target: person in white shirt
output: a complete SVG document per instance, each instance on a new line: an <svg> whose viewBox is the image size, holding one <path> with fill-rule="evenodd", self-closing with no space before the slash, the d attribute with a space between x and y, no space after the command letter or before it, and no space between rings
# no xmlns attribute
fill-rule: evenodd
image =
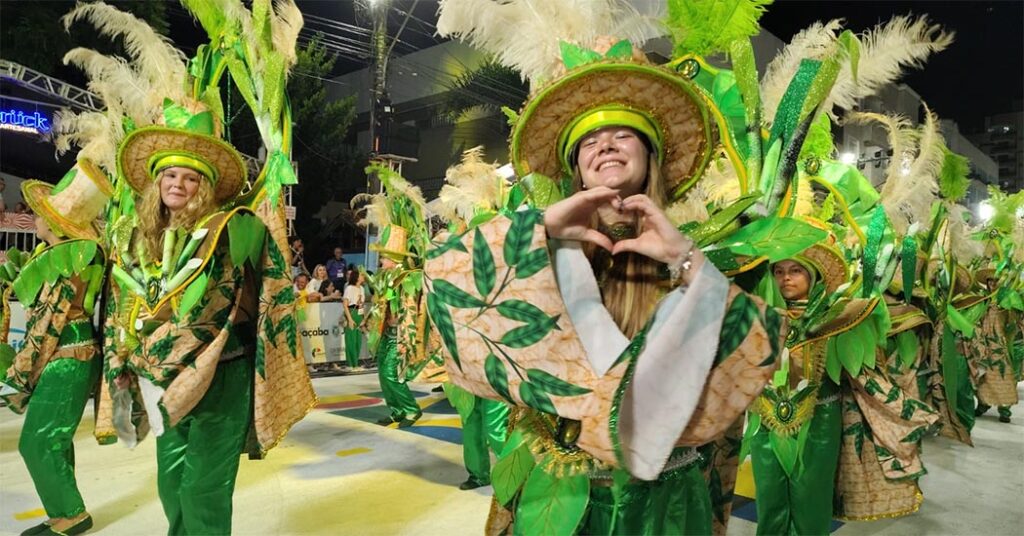
<svg viewBox="0 0 1024 536"><path fill-rule="evenodd" d="M353 369L359 369L359 359L361 351L362 334L361 327L363 320L363 309L365 301L364 287L365 283L365 274L361 271L354 270L349 273L349 278L345 288L342 300L347 324L344 331L345 343L345 353L348 366Z"/></svg>

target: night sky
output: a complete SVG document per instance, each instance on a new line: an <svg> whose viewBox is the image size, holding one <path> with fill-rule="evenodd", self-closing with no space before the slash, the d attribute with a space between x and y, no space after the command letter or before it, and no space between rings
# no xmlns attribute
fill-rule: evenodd
<svg viewBox="0 0 1024 536"><path fill-rule="evenodd" d="M814 22L840 18L845 19L847 28L859 33L895 15L911 13L918 15L927 14L932 21L956 33L954 43L944 51L932 56L922 70L910 70L903 81L913 88L940 117L957 120L964 132L983 127L984 116L1011 110L1014 99L1020 100L1024 94L1024 0L993 1L911 1L897 2L877 0L835 1L776 0L761 20L762 26L786 42L797 32Z"/></svg>

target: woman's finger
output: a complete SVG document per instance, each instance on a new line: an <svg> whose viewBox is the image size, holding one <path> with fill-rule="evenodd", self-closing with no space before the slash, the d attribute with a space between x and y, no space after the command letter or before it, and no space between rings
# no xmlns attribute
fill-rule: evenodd
<svg viewBox="0 0 1024 536"><path fill-rule="evenodd" d="M583 241L590 242L610 252L613 251L614 246L610 238L596 230L587 229L580 238Z"/></svg>

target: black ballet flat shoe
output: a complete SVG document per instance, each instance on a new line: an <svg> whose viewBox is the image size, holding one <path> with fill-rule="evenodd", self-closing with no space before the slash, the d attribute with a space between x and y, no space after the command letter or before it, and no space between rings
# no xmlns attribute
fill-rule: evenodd
<svg viewBox="0 0 1024 536"><path fill-rule="evenodd" d="M85 533L93 527L93 520L91 514L74 525L62 531L56 531L51 526L47 526L47 529L39 534L43 536L73 536Z"/></svg>
<svg viewBox="0 0 1024 536"><path fill-rule="evenodd" d="M47 522L43 522L24 531L20 533L20 536L30 536L40 534L48 530L50 526Z"/></svg>
<svg viewBox="0 0 1024 536"><path fill-rule="evenodd" d="M396 421L391 417L389 416L376 420L376 424L383 426L388 426Z"/></svg>
<svg viewBox="0 0 1024 536"><path fill-rule="evenodd" d="M1001 416L1003 415L999 416L999 421L1003 423L1009 423L1011 422L1011 418L1008 416Z"/></svg>
<svg viewBox="0 0 1024 536"><path fill-rule="evenodd" d="M490 481L482 481L475 478L471 476L466 481L459 485L459 489L464 491L476 489L490 484Z"/></svg>

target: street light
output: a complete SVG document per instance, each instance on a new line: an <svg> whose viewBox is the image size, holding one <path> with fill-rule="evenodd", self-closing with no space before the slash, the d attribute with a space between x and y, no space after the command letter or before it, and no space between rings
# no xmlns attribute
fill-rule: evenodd
<svg viewBox="0 0 1024 536"><path fill-rule="evenodd" d="M978 206L978 215L980 219L984 222L988 222L992 218L994 214L994 210L992 206L986 201L981 201Z"/></svg>
<svg viewBox="0 0 1024 536"><path fill-rule="evenodd" d="M840 154L840 161L847 165L855 165L857 162L857 157L854 153L850 152L844 152Z"/></svg>

